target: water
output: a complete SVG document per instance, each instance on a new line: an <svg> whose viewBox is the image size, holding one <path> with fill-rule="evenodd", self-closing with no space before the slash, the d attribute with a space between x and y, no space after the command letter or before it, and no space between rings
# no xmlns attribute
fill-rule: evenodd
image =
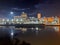
<svg viewBox="0 0 60 45"><path fill-rule="evenodd" d="M26 30L22 29L24 30L18 29L16 29L12 27L7 27L9 28L6 27L0 28L0 37L11 37L9 38L14 39L15 37L18 38L22 43L23 40L30 43L32 45L60 45L60 26L47 26L43 29L38 29L40 30L32 29L26 29L28 30L24 29ZM12 32L12 36L11 34Z"/></svg>

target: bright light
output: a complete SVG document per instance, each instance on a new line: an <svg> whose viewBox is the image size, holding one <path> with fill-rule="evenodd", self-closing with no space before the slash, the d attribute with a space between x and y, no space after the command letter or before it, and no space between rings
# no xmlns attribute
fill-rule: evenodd
<svg viewBox="0 0 60 45"><path fill-rule="evenodd" d="M10 20L13 22L14 20L15 19Z"/></svg>
<svg viewBox="0 0 60 45"><path fill-rule="evenodd" d="M9 21L9 19L6 20Z"/></svg>
<svg viewBox="0 0 60 45"><path fill-rule="evenodd" d="M1 20L4 21L5 21L5 19Z"/></svg>
<svg viewBox="0 0 60 45"><path fill-rule="evenodd" d="M10 34L11 34L11 38L13 41L14 32L12 30Z"/></svg>
<svg viewBox="0 0 60 45"><path fill-rule="evenodd" d="M23 19L20 19L20 21L23 21Z"/></svg>
<svg viewBox="0 0 60 45"><path fill-rule="evenodd" d="M38 27L36 27L36 30L38 30Z"/></svg>
<svg viewBox="0 0 60 45"><path fill-rule="evenodd" d="M12 12L10 12L10 14L15 14Z"/></svg>
<svg viewBox="0 0 60 45"><path fill-rule="evenodd" d="M16 21L19 21L17 18Z"/></svg>
<svg viewBox="0 0 60 45"><path fill-rule="evenodd" d="M11 32L11 36L15 35L13 34L15 33Z"/></svg>
<svg viewBox="0 0 60 45"><path fill-rule="evenodd" d="M55 31L58 32L59 32L59 27L54 27Z"/></svg>
<svg viewBox="0 0 60 45"><path fill-rule="evenodd" d="M19 23L18 21L17 23Z"/></svg>

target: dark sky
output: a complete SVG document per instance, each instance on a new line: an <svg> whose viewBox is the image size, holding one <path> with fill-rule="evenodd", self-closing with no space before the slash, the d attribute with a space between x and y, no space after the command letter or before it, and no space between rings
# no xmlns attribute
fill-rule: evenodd
<svg viewBox="0 0 60 45"><path fill-rule="evenodd" d="M40 3L41 4L49 4L58 3L60 1L52 0L0 0L0 5L2 6L6 6L11 7L9 6L14 7L21 7L19 8L23 7L22 8L33 6L36 4Z"/></svg>
<svg viewBox="0 0 60 45"><path fill-rule="evenodd" d="M18 10L21 11L22 9L27 9L27 8L30 8L29 10L30 10L31 13L31 10L33 10L32 12L33 12L33 15L35 15L37 11L41 12L43 16L45 15L45 16L55 16L55 15L60 15L60 5L59 4L60 4L60 1L59 0L0 0L0 13L6 14L5 16L7 16L6 12L9 12L7 10L11 9L11 10L14 9L14 10ZM27 10L28 13L28 10ZM21 9L21 10L20 9ZM24 10L25 11L25 10ZM32 13L31 14L32 14ZM1 15L0 16L1 16Z"/></svg>

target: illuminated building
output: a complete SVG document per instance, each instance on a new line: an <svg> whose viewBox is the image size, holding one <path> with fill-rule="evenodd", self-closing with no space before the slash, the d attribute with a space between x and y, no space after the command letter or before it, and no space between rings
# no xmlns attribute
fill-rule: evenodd
<svg viewBox="0 0 60 45"><path fill-rule="evenodd" d="M14 16L13 22L18 23L20 23L21 19L22 20L21 16Z"/></svg>
<svg viewBox="0 0 60 45"><path fill-rule="evenodd" d="M58 16L58 21L60 25L60 16Z"/></svg>
<svg viewBox="0 0 60 45"><path fill-rule="evenodd" d="M39 21L40 24L44 24L44 19L42 17Z"/></svg>
<svg viewBox="0 0 60 45"><path fill-rule="evenodd" d="M40 24L53 25L58 25L59 24L60 26L60 17L59 16L51 17L41 17L41 13L39 13L37 14L37 18L33 17L29 17L28 18L27 13L21 12L23 13L19 16L14 16L14 18L13 19L1 18L0 19L0 24L6 24L7 23L12 24L10 23L17 24Z"/></svg>
<svg viewBox="0 0 60 45"><path fill-rule="evenodd" d="M38 13L37 16L38 19L42 18L41 17L41 13Z"/></svg>
<svg viewBox="0 0 60 45"><path fill-rule="evenodd" d="M26 13L22 12L21 17L22 18L27 18L28 17Z"/></svg>
<svg viewBox="0 0 60 45"><path fill-rule="evenodd" d="M56 16L55 15L54 22L56 22L56 24L59 24L59 18Z"/></svg>
<svg viewBox="0 0 60 45"><path fill-rule="evenodd" d="M47 24L48 21L47 17L44 17L43 20L44 20L44 24Z"/></svg>
<svg viewBox="0 0 60 45"><path fill-rule="evenodd" d="M14 19L18 19L22 17L20 16L14 16Z"/></svg>
<svg viewBox="0 0 60 45"><path fill-rule="evenodd" d="M20 16L14 16L14 18L13 18L15 23L21 24L22 23L27 21L27 14L23 12L22 13Z"/></svg>
<svg viewBox="0 0 60 45"><path fill-rule="evenodd" d="M49 17L47 18L48 22L53 22L55 20L53 19L55 18Z"/></svg>
<svg viewBox="0 0 60 45"><path fill-rule="evenodd" d="M7 20L6 18L0 18L0 24L6 24Z"/></svg>
<svg viewBox="0 0 60 45"><path fill-rule="evenodd" d="M38 19L34 17L30 17L28 18L32 21L34 21L38 20Z"/></svg>

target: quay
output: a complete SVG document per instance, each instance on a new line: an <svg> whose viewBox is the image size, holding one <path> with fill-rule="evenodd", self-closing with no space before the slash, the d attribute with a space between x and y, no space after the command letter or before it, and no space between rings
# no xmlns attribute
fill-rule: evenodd
<svg viewBox="0 0 60 45"><path fill-rule="evenodd" d="M21 28L19 27L24 28L36 28L36 27L40 28L44 28L46 26L43 24L0 24L0 26L15 26L17 28Z"/></svg>
<svg viewBox="0 0 60 45"><path fill-rule="evenodd" d="M47 26L60 26L60 24L55 25L57 24L53 25L44 25Z"/></svg>

